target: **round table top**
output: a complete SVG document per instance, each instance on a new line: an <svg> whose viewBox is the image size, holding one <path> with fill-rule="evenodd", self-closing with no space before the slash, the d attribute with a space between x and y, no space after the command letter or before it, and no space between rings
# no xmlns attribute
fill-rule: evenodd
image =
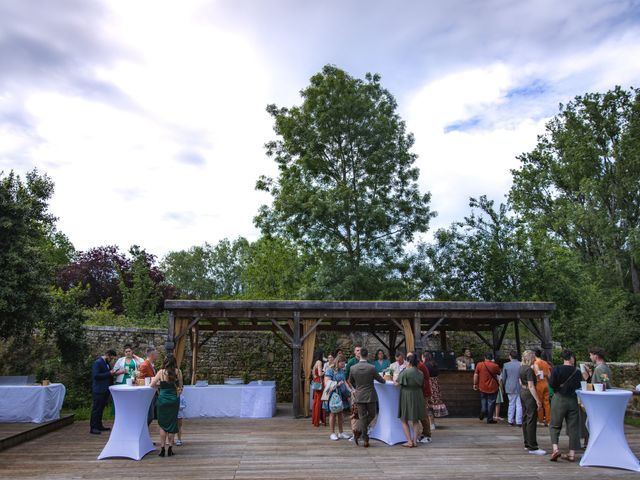
<svg viewBox="0 0 640 480"><path fill-rule="evenodd" d="M112 385L108 388L111 390L120 391L135 391L148 390L152 390L153 388L149 386L142 386L118 384L119 385Z"/></svg>
<svg viewBox="0 0 640 480"><path fill-rule="evenodd" d="M631 396L632 392L628 390L620 389L609 389L604 391L591 391L577 390L576 393L580 396Z"/></svg>

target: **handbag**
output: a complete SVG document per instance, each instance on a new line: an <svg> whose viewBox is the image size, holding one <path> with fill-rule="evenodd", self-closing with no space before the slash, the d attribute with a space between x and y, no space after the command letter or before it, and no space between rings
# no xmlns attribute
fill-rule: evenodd
<svg viewBox="0 0 640 480"><path fill-rule="evenodd" d="M336 382L332 380L328 381L324 389L323 393L321 397L321 401L328 401L330 397L331 392L336 388L337 384L337 382Z"/></svg>
<svg viewBox="0 0 640 480"><path fill-rule="evenodd" d="M330 395L329 405L329 409L331 413L338 413L342 412L344 408L344 404L341 396L339 392L335 391Z"/></svg>
<svg viewBox="0 0 640 480"><path fill-rule="evenodd" d="M318 391L323 390L321 382L317 382L313 381L311 383L311 389L315 391Z"/></svg>

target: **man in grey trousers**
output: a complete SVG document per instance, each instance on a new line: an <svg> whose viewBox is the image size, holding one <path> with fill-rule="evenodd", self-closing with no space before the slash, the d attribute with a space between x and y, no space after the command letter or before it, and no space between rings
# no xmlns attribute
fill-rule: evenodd
<svg viewBox="0 0 640 480"><path fill-rule="evenodd" d="M376 414L378 399L373 383L374 379L380 383L385 383L385 381L377 372L374 365L368 363L368 349L362 348L360 354L360 358L359 362L351 367L349 374L348 382L352 385L356 385L355 400L357 404L359 417L358 428L354 432L354 439L357 446L358 440L362 434L364 442L364 448L369 447L368 426Z"/></svg>
<svg viewBox="0 0 640 480"><path fill-rule="evenodd" d="M503 366L502 376L505 392L507 394L509 403L508 410L508 421L511 426L521 426L523 415L522 405L520 397L521 388L519 378L519 371L521 363L518 359L518 353L513 349L509 354L510 361L505 363Z"/></svg>

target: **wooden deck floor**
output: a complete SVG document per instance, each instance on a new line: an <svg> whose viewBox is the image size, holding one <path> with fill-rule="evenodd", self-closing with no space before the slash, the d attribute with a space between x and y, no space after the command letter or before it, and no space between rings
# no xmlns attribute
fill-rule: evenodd
<svg viewBox="0 0 640 480"><path fill-rule="evenodd" d="M106 442L107 435L96 436L88 434L88 422L77 421L72 425L0 453L0 478L39 478L62 479L84 478L117 479L151 478L230 479L335 479L339 478L360 479L412 478L429 479L563 479L637 479L639 474L615 469L583 468L560 460L557 464L549 462L549 456L537 457L524 453L519 429L504 424L488 425L475 419L446 418L440 420L431 445L408 449L398 446L392 447L373 441L370 449L359 448L345 440L329 441L327 428L313 428L308 419L295 420L286 415L266 420L225 419L185 420L185 445L177 448L177 455L171 458L160 458L152 452L139 462L124 459L96 460L97 456ZM640 429L627 426L627 437L634 453L640 454ZM538 431L541 448L550 449L547 428ZM157 425L152 424L152 435L157 436Z"/></svg>

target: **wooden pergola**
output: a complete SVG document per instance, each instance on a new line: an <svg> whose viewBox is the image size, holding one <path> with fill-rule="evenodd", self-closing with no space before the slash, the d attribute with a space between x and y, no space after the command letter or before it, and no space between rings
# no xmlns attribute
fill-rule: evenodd
<svg viewBox="0 0 640 480"><path fill-rule="evenodd" d="M308 384L317 331L354 332L369 332L387 348L391 357L403 343L406 350L420 352L426 339L437 331L440 337L442 351L447 349L447 331L470 331L477 335L494 353L500 350L509 325L513 323L518 353L521 349L519 329L522 325L540 340L543 351L550 359L552 347L550 316L556 304L547 302L451 302L429 301L392 302L388 301L225 301L167 300L164 308L169 311L167 351L174 353L180 367L183 360L187 337L190 341L192 357L192 384L196 379L198 350L202 345L199 339L201 332L242 331L273 331L292 351L292 397L294 417L302 414L301 405L308 407ZM301 354L304 359L305 386L301 386ZM381 334L388 334L388 343L382 339Z"/></svg>

